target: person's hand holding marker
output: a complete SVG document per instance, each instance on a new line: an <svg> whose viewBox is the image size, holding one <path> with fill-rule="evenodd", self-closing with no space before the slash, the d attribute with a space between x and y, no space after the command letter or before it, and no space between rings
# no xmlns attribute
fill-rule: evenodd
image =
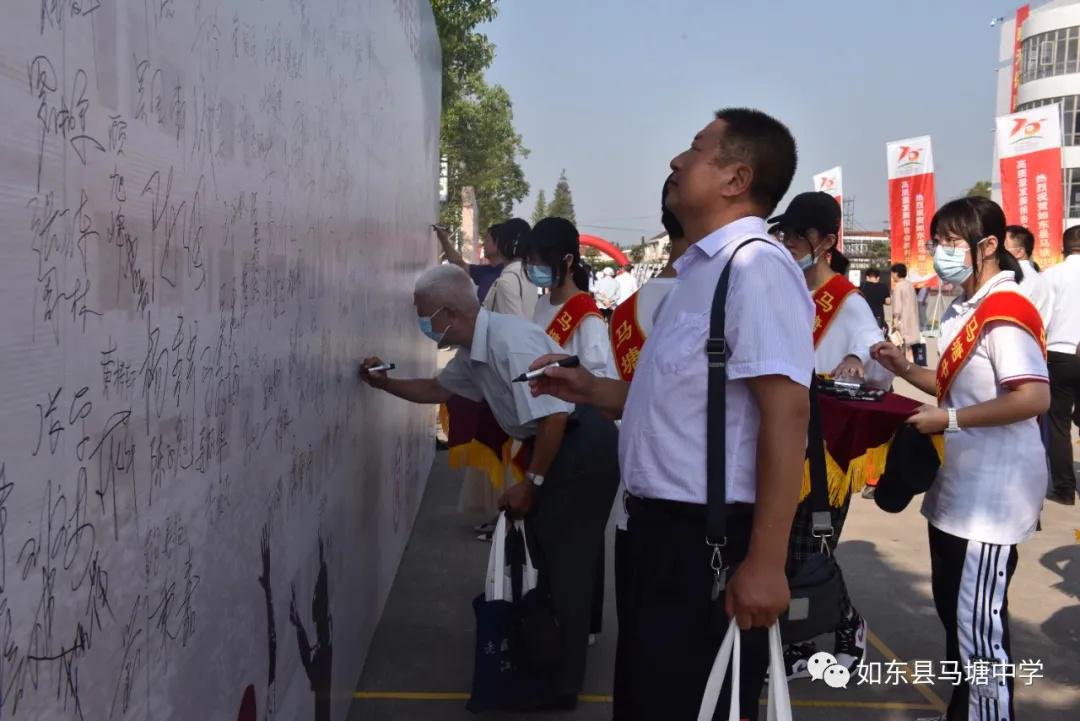
<svg viewBox="0 0 1080 721"><path fill-rule="evenodd" d="M530 365L530 372L526 375L533 396L550 395L570 403L590 403L593 385L596 379L589 371L582 367L577 357L557 354L549 354L539 358Z"/></svg>
<svg viewBox="0 0 1080 721"><path fill-rule="evenodd" d="M360 379L372 387L380 390L385 389L388 379L386 372L395 368L394 363L385 363L377 357L370 357L363 360L360 366L359 373Z"/></svg>
<svg viewBox="0 0 1080 721"><path fill-rule="evenodd" d="M547 368L576 368L580 366L580 358L576 356L562 356L546 365L537 366L538 361L533 363L529 371L521 374L512 380L516 383L530 381L537 379L544 375Z"/></svg>

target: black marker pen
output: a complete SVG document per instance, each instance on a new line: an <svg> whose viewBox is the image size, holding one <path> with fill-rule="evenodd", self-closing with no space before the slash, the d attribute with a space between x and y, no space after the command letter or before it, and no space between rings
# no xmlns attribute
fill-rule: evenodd
<svg viewBox="0 0 1080 721"><path fill-rule="evenodd" d="M524 373L513 379L513 382L525 382L537 378L543 375L546 369L555 367L572 368L580 366L580 360L578 356L570 356L538 369Z"/></svg>

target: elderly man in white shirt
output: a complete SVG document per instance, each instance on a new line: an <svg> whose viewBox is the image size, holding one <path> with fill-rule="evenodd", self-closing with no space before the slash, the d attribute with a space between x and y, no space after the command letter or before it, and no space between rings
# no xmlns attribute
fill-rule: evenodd
<svg viewBox="0 0 1080 721"><path fill-rule="evenodd" d="M1005 249L1018 260L1023 271L1023 278L1018 289L1036 306L1043 321L1044 327L1049 325L1053 303L1050 287L1032 260L1035 240L1034 236L1026 227L1018 225L1009 225L1006 230Z"/></svg>
<svg viewBox="0 0 1080 721"><path fill-rule="evenodd" d="M635 278L632 273L633 267L630 265L626 265L620 270L615 279L618 285L618 299L617 304L621 304L626 301L638 290L639 286Z"/></svg>
<svg viewBox="0 0 1080 721"><path fill-rule="evenodd" d="M518 316L491 312L481 307L467 272L452 264L428 269L417 281L413 296L421 332L440 345L460 348L454 358L435 378L398 379L388 377L379 358L367 358L361 363L360 377L371 386L415 403L443 403L456 394L474 401L486 401L503 432L532 448L525 480L506 491L498 503L519 518L528 516L529 530L538 546L535 557L562 633L562 658L532 702L537 710L573 709L582 687L592 599L592 580L603 542L605 528L618 483L617 432L614 423L591 408L579 408L553 397L534 398L524 382L514 382L538 355L557 351L559 347L539 326Z"/></svg>
<svg viewBox="0 0 1080 721"><path fill-rule="evenodd" d="M1076 416L1076 406L1080 399L1080 226L1074 226L1065 231L1063 241L1064 261L1048 269L1044 275L1053 300L1053 307L1047 329L1048 366L1051 385L1051 407L1049 413L1049 451L1051 478L1047 499L1069 505L1075 504L1077 479L1074 471L1071 438L1071 426Z"/></svg>
<svg viewBox="0 0 1080 721"><path fill-rule="evenodd" d="M791 597L785 571L789 533L802 482L809 405L808 388L815 367L812 340L813 306L801 272L789 253L769 238L764 220L786 193L796 166L796 144L785 126L762 112L745 109L725 109L695 137L690 148L673 160L669 203L692 245L676 265L678 280L659 311L631 381L596 378L582 369L549 369L533 384L534 392L592 404L622 419L619 466L628 492L630 548L634 582L629 606L630 703L635 719L695 720L719 641L710 591L723 587L724 609L743 630L739 690L740 716L755 721L768 658L766 630L786 608ZM722 271L730 262L732 270L726 304L726 496L728 524L721 562L733 570L717 587L706 543L708 365L705 353L713 294ZM717 708L727 708L729 691L723 691ZM534 362L536 368L552 360L549 355Z"/></svg>
<svg viewBox="0 0 1080 721"><path fill-rule="evenodd" d="M602 272L601 276L597 279L595 286L595 299L605 318L610 318L613 310L618 305L620 288L618 283L614 276L614 270L610 267L605 267Z"/></svg>

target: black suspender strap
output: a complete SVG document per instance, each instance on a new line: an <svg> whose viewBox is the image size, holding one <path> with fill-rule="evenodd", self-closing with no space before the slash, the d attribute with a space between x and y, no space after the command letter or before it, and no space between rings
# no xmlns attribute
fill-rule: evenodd
<svg viewBox="0 0 1080 721"><path fill-rule="evenodd" d="M728 354L725 323L727 294L732 263L739 250L753 242L769 242L762 238L753 238L743 242L736 248L721 274L713 296L710 319L710 330L705 349L708 365L707 402L707 495L706 542L713 550L711 565L715 575L713 595L714 599L725 583L723 574L726 569L721 553L726 544L726 365ZM810 396L811 406L808 434L808 453L811 481L810 495L807 500L813 513L813 534L824 539L833 534L828 498L824 443L822 437L816 377L811 382Z"/></svg>
<svg viewBox="0 0 1080 721"><path fill-rule="evenodd" d="M714 548L714 560L719 560L719 549L725 548L726 542L726 365L728 352L725 330L726 302L732 264L735 256L743 247L754 242L769 242L762 238L754 238L745 241L736 247L720 276L713 296L710 319L710 330L705 349L708 366L707 395L707 496L706 543Z"/></svg>
<svg viewBox="0 0 1080 721"><path fill-rule="evenodd" d="M812 514L812 536L821 538L823 551L829 552L825 540L834 533L828 495L828 487L824 440L822 434L822 428L819 401L819 383L816 373L812 378L809 392L810 410L807 453L809 464L810 485L809 494L806 500Z"/></svg>

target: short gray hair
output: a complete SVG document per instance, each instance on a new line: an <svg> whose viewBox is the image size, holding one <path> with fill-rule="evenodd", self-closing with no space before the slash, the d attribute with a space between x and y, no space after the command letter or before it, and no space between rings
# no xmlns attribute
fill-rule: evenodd
<svg viewBox="0 0 1080 721"><path fill-rule="evenodd" d="M458 311L467 312L478 310L479 305L475 286L468 273L458 266L450 264L443 264L428 269L416 280L414 294L418 299L423 298Z"/></svg>

